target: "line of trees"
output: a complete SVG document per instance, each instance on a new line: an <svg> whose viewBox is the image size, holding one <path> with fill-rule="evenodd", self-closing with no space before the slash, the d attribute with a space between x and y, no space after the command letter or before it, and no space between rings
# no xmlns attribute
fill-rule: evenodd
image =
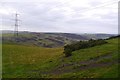
<svg viewBox="0 0 120 80"><path fill-rule="evenodd" d="M71 44L64 46L64 53L66 57L68 57L72 55L71 53L76 50L83 49L96 46L99 45L101 45L107 43L105 40L101 39L95 40L92 39L88 41L80 41L76 43L72 44Z"/></svg>

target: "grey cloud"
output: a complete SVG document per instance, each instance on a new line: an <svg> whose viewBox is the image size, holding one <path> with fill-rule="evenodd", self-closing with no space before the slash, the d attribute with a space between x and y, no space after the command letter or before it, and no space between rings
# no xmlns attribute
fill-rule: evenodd
<svg viewBox="0 0 120 80"><path fill-rule="evenodd" d="M71 7L60 2L56 0L50 0L52 1L44 0L46 1L42 0L39 2L27 2L17 3L13 2L9 3L5 3L4 6L5 7L13 8L19 12L20 14L19 18L23 21L20 22L20 26L21 25L19 29L21 29L25 28L32 31L50 31L57 32L55 31L68 32L77 32L75 33L84 32L82 33L87 32L102 32L107 33L105 32L112 33L116 33L117 27L117 18L116 14L118 13L112 13L112 10L110 13L103 15L99 14L95 16L98 16L102 19L94 19L95 17L94 15L92 19L90 18L80 18L84 16L84 15L80 13L84 13L87 8L88 7ZM6 27L12 24L14 25L14 22L7 20L8 19L14 18L14 16L8 15L3 15L3 22ZM87 5L91 5L93 7L103 2L93 1L95 2L91 2ZM74 11L68 12L63 8L67 7ZM56 8L58 10L52 10ZM72 14L70 15L65 15L67 14ZM74 14L71 13L74 12Z"/></svg>

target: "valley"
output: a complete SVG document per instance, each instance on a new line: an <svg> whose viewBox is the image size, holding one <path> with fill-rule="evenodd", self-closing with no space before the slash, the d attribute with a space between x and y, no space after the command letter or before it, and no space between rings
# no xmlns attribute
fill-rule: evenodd
<svg viewBox="0 0 120 80"><path fill-rule="evenodd" d="M15 42L9 38L11 34L7 35L5 34L3 37L5 36L10 39L8 39L3 41L2 48L2 53L3 65L2 63L3 71L2 69L3 75L2 73L3 78L117 78L118 76L118 65L119 65L118 61L119 53L119 48L118 50L119 42L118 44L119 37L114 38L105 40L109 43L105 44L96 46L84 49L77 50L72 52L72 56L68 57L65 57L64 50L64 48L62 44L58 46L58 40L62 41L63 37L62 39L58 39L57 41L50 39L51 37L44 38L42 39L45 40L45 39L49 40L48 42L52 41L57 43L57 48L56 46L52 47L40 46L33 45L34 41L32 42L28 42L33 40L29 40L31 39L35 39L32 37L33 38L29 38L34 35L23 35L26 36L27 39L26 39L22 41L22 40ZM69 38L66 42L72 41L74 43L75 39L77 41L78 38ZM39 33L39 36L45 35L44 36L44 37L49 35L51 36L51 35L47 33L48 35L43 34L41 35ZM42 37L36 37L35 40L39 38L41 38ZM25 39L23 37L19 39ZM52 34L52 38L53 38L53 34ZM68 34L66 37L68 38ZM38 35L34 36L35 37ZM55 35L54 38L56 37ZM2 38L5 39L7 38Z"/></svg>

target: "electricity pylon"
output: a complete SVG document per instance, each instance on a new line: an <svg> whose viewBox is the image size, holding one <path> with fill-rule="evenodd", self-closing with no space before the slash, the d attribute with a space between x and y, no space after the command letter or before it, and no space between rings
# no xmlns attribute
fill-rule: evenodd
<svg viewBox="0 0 120 80"><path fill-rule="evenodd" d="M14 36L17 37L18 37L18 26L19 28L18 20L19 22L18 15L20 15L16 13L15 16L15 25Z"/></svg>

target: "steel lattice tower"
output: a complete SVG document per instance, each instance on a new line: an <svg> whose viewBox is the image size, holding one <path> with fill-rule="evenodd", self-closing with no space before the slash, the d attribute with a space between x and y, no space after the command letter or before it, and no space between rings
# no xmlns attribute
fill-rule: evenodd
<svg viewBox="0 0 120 80"><path fill-rule="evenodd" d="M15 25L14 36L17 37L18 35L18 25L19 27L18 23L19 19L18 21L18 15L20 15L16 13L15 16Z"/></svg>

